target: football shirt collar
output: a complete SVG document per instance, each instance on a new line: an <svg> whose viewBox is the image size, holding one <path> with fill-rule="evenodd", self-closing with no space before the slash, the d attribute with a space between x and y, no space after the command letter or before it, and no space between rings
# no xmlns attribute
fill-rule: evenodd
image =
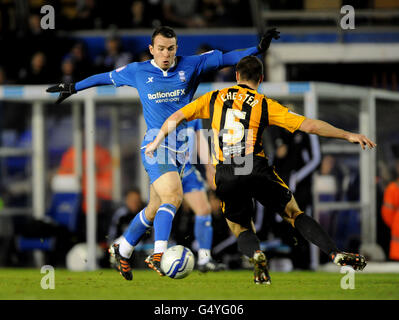
<svg viewBox="0 0 399 320"><path fill-rule="evenodd" d="M155 67L162 71L164 76L167 76L168 75L168 71L176 65L176 58L175 58L171 66L166 70L164 70L157 65L154 59L151 60L151 64Z"/></svg>

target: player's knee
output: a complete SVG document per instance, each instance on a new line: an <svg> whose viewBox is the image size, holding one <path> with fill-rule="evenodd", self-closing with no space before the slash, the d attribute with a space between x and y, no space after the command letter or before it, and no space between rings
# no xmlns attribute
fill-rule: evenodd
<svg viewBox="0 0 399 320"><path fill-rule="evenodd" d="M304 213L302 212L304 211L295 211L297 212L288 213L290 214L285 213L282 217L285 221L289 223L295 228L295 221L298 216Z"/></svg>
<svg viewBox="0 0 399 320"><path fill-rule="evenodd" d="M170 202L174 205L175 205L176 208L180 207L181 204L183 200L183 195L177 195L173 197L173 202Z"/></svg>
<svg viewBox="0 0 399 320"><path fill-rule="evenodd" d="M198 204L197 208L193 208L193 210L196 216L205 216L211 214L211 207L209 203L210 202L206 202L199 205Z"/></svg>
<svg viewBox="0 0 399 320"><path fill-rule="evenodd" d="M177 193L169 193L171 194L166 194L161 197L162 203L168 203L173 205L177 208L179 208L183 200L183 194Z"/></svg>
<svg viewBox="0 0 399 320"><path fill-rule="evenodd" d="M283 219L284 220L289 223L295 228L295 220L299 215L303 213L302 209L301 211L293 195L291 198L289 202L287 204L285 208L284 212L280 213L280 215Z"/></svg>
<svg viewBox="0 0 399 320"><path fill-rule="evenodd" d="M226 221L230 230L234 235L237 239L238 238L240 234L246 231L248 231L248 229L244 227L237 223L235 223L231 221L226 218Z"/></svg>
<svg viewBox="0 0 399 320"><path fill-rule="evenodd" d="M146 219L152 222L153 221L154 221L157 210L159 206L154 206L149 204L146 208L145 211L145 215Z"/></svg>
<svg viewBox="0 0 399 320"><path fill-rule="evenodd" d="M158 209L161 204L160 199L159 197L156 197L151 194L150 195L150 199L145 210L145 215L148 220L153 221L155 217L156 213Z"/></svg>
<svg viewBox="0 0 399 320"><path fill-rule="evenodd" d="M231 230L233 234L234 234L236 238L239 238L240 236L241 235L248 231L249 231L254 234L253 230L248 229L243 227L240 225L238 225L233 231L233 229Z"/></svg>
<svg viewBox="0 0 399 320"><path fill-rule="evenodd" d="M299 215L303 214L305 212L303 211L299 210L301 211L296 211L292 216L292 220L295 221Z"/></svg>

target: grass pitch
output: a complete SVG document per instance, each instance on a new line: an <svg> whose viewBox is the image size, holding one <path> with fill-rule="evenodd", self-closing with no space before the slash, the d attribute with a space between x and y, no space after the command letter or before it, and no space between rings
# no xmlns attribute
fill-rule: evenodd
<svg viewBox="0 0 399 320"><path fill-rule="evenodd" d="M252 274L251 270L229 271L202 274L196 270L185 279L175 280L165 277L160 277L152 270L135 270L133 281L126 281L115 271L111 269L103 269L91 272L73 272L63 269L55 269L55 289L42 290L41 283L43 275L39 269L0 269L0 300L300 300L304 299L309 300L399 300L399 274L376 274L355 272L355 289L341 289L341 280L344 275L339 273L315 272L292 272L288 273L272 272L272 285L268 286L255 285L252 281Z"/></svg>

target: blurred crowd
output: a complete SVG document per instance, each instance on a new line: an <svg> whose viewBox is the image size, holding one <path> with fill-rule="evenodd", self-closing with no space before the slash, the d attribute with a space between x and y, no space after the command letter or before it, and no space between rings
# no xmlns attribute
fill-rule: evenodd
<svg viewBox="0 0 399 320"><path fill-rule="evenodd" d="M251 16L250 5L248 1L234 0L187 0L183 1L177 0L118 0L117 5L110 1L78 0L0 0L0 7L2 14L2 31L9 31L27 29L26 21L29 14L33 12L40 12L40 8L45 5L52 5L55 11L56 30L78 30L107 29L115 25L120 29L143 28L153 28L165 24L175 27L202 27L207 28L211 27L246 26L251 26Z"/></svg>
<svg viewBox="0 0 399 320"><path fill-rule="evenodd" d="M92 74L108 71L134 61L143 61L150 58L148 50L135 54L123 47L121 40L116 37L109 37L106 41L104 52L88 55L89 49L84 41L79 41L74 31L88 30L100 31L101 35L115 33L113 31L146 29L151 30L160 25L168 25L174 28L191 28L200 29L237 27L253 27L251 2L242 0L120 0L117 5L109 1L79 0L0 0L0 74L0 85L9 84L50 84L62 81L67 82L78 81ZM316 65L287 66L287 78L291 81L322 81L355 84L398 90L397 68L389 64L368 67L371 71L372 79L360 76L358 70L352 66L353 72L344 71L351 75L342 79L342 70L335 65L326 72L320 72ZM278 10L307 9L312 1L303 0L281 1L261 0L259 1L266 10ZM41 28L41 20L44 15L40 9L45 5L54 6L55 20L55 30ZM229 68L208 76L205 82L214 81L234 81L234 76ZM361 4L356 1L345 1L359 8L369 8L371 1L365 1ZM203 44L198 49L197 53L215 49Z"/></svg>
<svg viewBox="0 0 399 320"><path fill-rule="evenodd" d="M22 1L0 0L0 47L5 49L0 50L0 84L47 84L61 81L70 82L80 80L92 74L108 71L134 61L143 61L151 58L148 51L134 55L123 48L120 39L116 37L107 38L104 52L95 57L88 57L86 43L77 40L67 32L79 30L112 30L121 29L130 30L144 28L152 29L162 24L177 28L203 28L235 26L236 27L252 25L250 6L246 1L232 0L189 0L185 1L167 0L128 0L118 1L117 7L111 1L75 0L45 1L40 0ZM55 30L42 30L40 8L47 4L53 5L55 14ZM221 73L222 81L227 75ZM230 74L226 79L230 82ZM200 47L199 52L205 48Z"/></svg>
<svg viewBox="0 0 399 320"><path fill-rule="evenodd" d="M134 61L141 61L150 57L148 54L142 54L135 56L129 52L123 50L120 39L116 37L112 37L106 40L105 50L97 56L93 58L88 57L86 44L82 41L70 38L57 37L46 32L40 33L40 26L37 33L28 35L26 38L16 39L14 43L16 48L21 48L21 41L27 45L23 52L18 51L8 52L11 56L19 55L19 59L20 63L17 65L5 63L12 57L7 57L0 58L0 84L48 84L58 82L65 82L69 83L78 81L96 73L111 71L116 68ZM35 15L31 17L32 25L36 25L39 18ZM48 43L54 44L49 47ZM42 45L45 41L47 45ZM3 56L7 54L3 51Z"/></svg>
<svg viewBox="0 0 399 320"><path fill-rule="evenodd" d="M13 50L0 52L0 85L5 85L18 84L22 85L49 84L60 82L70 83L79 81L94 74L111 71L132 62L152 59L148 49L136 54L124 49L121 40L118 36L110 36L105 41L105 50L94 57L90 57L87 52L87 46L85 42L78 39L54 37L47 33L41 33L39 28L39 32L20 39L16 39L14 43L15 48L22 48L20 43L24 43L23 50ZM232 68L226 68L210 74L203 81L208 82L219 81L217 82L231 81L235 80ZM203 44L198 47L196 54L200 54L213 49L208 44ZM32 25L37 25L39 17L34 15L31 17ZM19 64L11 64L6 62L16 58L18 55ZM48 47L48 43L55 44ZM45 41L47 45L42 45Z"/></svg>

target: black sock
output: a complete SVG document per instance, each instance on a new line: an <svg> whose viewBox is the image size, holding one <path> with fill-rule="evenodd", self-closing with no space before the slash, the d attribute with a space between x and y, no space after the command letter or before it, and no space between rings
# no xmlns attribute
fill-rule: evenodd
<svg viewBox="0 0 399 320"><path fill-rule="evenodd" d="M296 218L294 223L296 228L301 234L305 239L319 247L322 251L328 255L334 252L337 252L338 250L334 242L323 228L312 218L303 213Z"/></svg>
<svg viewBox="0 0 399 320"><path fill-rule="evenodd" d="M255 251L260 250L260 245L259 238L250 229L239 234L237 241L239 251L250 258L252 258L252 257L255 252Z"/></svg>

